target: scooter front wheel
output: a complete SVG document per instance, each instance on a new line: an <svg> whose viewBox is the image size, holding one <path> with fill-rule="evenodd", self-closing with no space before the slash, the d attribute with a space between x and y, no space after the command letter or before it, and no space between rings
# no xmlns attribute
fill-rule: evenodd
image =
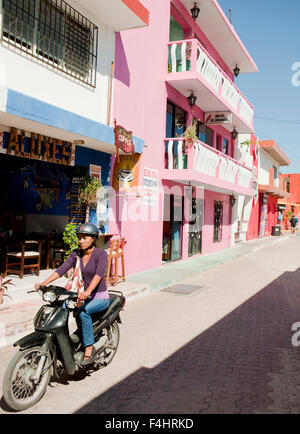
<svg viewBox="0 0 300 434"><path fill-rule="evenodd" d="M47 356L43 369L38 382L34 382L33 378L37 370L41 356L41 346L37 346L21 351L20 349L10 361L5 372L3 383L3 395L6 402L12 410L21 411L29 408L38 402L43 397L50 380L52 369L50 355Z"/></svg>

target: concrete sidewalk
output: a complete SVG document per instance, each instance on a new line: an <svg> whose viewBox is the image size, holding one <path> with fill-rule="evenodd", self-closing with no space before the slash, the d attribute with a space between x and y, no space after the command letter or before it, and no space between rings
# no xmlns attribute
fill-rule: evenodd
<svg viewBox="0 0 300 434"><path fill-rule="evenodd" d="M155 291L159 291L214 267L233 260L245 255L250 254L260 249L271 245L275 245L293 235L285 235L280 237L273 237L255 240L237 244L231 248L212 254L204 256L198 255L187 260L163 265L161 267L127 277L125 282L108 289L122 291L128 302L140 296L144 296ZM0 347L11 344L27 333L33 332L33 319L37 311L44 303L37 293L26 294L33 289L35 283L43 280L51 274L51 270L42 270L38 279L35 275L27 275L21 280L17 277L12 276L12 282L17 286L10 286L8 292L10 298L6 297L3 306L8 308L0 311ZM64 286L67 280L64 277L55 282L58 285Z"/></svg>

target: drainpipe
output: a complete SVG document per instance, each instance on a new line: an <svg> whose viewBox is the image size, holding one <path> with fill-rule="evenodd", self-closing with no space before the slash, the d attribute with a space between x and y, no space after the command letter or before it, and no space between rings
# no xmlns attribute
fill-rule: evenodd
<svg viewBox="0 0 300 434"><path fill-rule="evenodd" d="M112 62L111 65L110 83L109 98L108 116L108 123L109 127L111 123L111 115L112 97L112 89L113 85L114 71L114 62Z"/></svg>

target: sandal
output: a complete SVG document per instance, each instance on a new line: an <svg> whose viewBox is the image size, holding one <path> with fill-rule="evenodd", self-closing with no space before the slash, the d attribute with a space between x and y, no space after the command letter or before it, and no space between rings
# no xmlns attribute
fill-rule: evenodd
<svg viewBox="0 0 300 434"><path fill-rule="evenodd" d="M83 359L81 363L82 366L86 366L94 362L96 355L97 354L95 349L93 346L92 352L90 356L83 356Z"/></svg>

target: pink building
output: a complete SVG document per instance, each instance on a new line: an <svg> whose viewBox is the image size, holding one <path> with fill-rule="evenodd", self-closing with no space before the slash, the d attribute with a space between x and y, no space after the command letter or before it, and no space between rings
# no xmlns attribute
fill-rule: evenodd
<svg viewBox="0 0 300 434"><path fill-rule="evenodd" d="M143 0L143 4L150 12L149 27L122 32L117 35L114 98L114 116L118 124L145 140L145 147L141 157L133 163L129 155L123 156L114 177L130 173L127 184L127 191L120 191L113 206L113 215L110 226L110 232L117 233L126 238L126 273L130 274L161 266L162 262L188 258L196 254L206 254L228 248L232 241L231 229L233 204L240 196L252 198L252 169L238 161L236 133L253 134L253 107L234 83L235 73L257 73L257 67L222 10L216 0L201 1L199 17L194 20L191 11L196 2L189 0ZM189 143L184 133L194 122L196 137ZM136 182L138 188L131 188L130 182Z"/></svg>

